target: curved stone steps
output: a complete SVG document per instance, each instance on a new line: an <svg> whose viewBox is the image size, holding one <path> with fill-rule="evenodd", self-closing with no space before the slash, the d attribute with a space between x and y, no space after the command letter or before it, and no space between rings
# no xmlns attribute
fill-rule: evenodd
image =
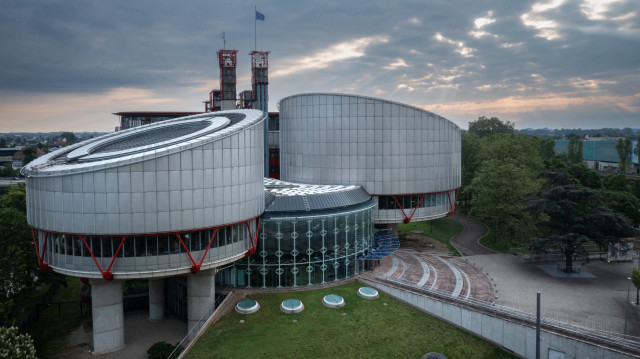
<svg viewBox="0 0 640 359"><path fill-rule="evenodd" d="M400 250L381 261L381 265L375 269L374 275L399 281L422 288L437 290L450 293L452 297L463 299L472 298L489 301L493 300L493 289L489 280L484 276L482 272L460 258Z"/></svg>

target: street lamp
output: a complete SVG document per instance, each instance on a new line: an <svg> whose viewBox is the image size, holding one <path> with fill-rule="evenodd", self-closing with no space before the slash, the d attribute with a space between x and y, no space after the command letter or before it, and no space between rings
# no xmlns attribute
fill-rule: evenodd
<svg viewBox="0 0 640 359"><path fill-rule="evenodd" d="M625 308L625 316L624 333L625 337L627 332L628 313L629 309L628 309L630 298L630 290L631 278L629 277L627 277L628 283L627 300Z"/></svg>

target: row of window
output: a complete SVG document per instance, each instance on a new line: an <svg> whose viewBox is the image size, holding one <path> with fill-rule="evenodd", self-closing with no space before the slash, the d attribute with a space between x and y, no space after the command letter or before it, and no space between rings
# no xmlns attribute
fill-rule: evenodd
<svg viewBox="0 0 640 359"><path fill-rule="evenodd" d="M176 234L170 234L120 237L116 236L98 236L84 237L84 243L80 235L48 234L48 241L49 251L58 254L89 257L92 252L95 257L112 258L122 243L122 247L118 255L120 257L141 257L184 253L186 252ZM249 232L245 223L234 225L215 229L181 233L179 234L184 244L191 252L205 250L215 231L215 236L211 243L211 248L220 247L249 239ZM253 235L255 238L255 221L251 221L250 226ZM45 235L41 234L41 246ZM87 245L91 251L87 250Z"/></svg>
<svg viewBox="0 0 640 359"><path fill-rule="evenodd" d="M429 194L421 195L422 194L414 195L407 195L385 196L378 196L378 208L382 210L387 210L398 209L398 202L402 207L403 209L412 208L416 208L420 203L419 208L424 208L447 204L449 200L447 191L442 193Z"/></svg>

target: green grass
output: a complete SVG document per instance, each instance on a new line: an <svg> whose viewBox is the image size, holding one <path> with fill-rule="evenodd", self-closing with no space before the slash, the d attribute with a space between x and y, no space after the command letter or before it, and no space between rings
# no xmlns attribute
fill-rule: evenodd
<svg viewBox="0 0 640 359"><path fill-rule="evenodd" d="M460 254L451 243L451 238L455 235L461 233L463 230L463 226L458 223L454 220L447 218L440 218L430 221L414 222L407 224L398 224L398 231L407 233L416 230L422 230L424 235L428 236L437 240L446 245L453 254L460 257Z"/></svg>
<svg viewBox="0 0 640 359"><path fill-rule="evenodd" d="M510 248L510 247L505 246L505 241L499 233L497 237L494 244L494 232L491 228L487 226L488 230L489 229L487 234L479 240L480 244L488 248L501 253L508 253Z"/></svg>
<svg viewBox="0 0 640 359"><path fill-rule="evenodd" d="M287 293L252 294L247 297L258 301L261 307L255 314L241 315L233 311L225 316L202 336L188 355L187 359L208 358L418 358L431 351L440 352L450 359L461 358L515 358L494 345L382 294L378 300L366 300L359 297L356 293L361 284L356 282L338 287L311 291ZM296 314L283 314L278 307L282 301L289 298L301 299L305 306L304 312ZM346 304L343 308L333 309L324 307L321 302L326 294L338 294L345 299Z"/></svg>
<svg viewBox="0 0 640 359"><path fill-rule="evenodd" d="M68 345L66 338L68 334L79 326L82 320L79 303L61 304L59 314L57 305L53 305L46 308L40 313L40 316L30 331L36 347L37 357L41 359L54 358L58 358L60 353L64 352ZM67 287L61 286L51 302L72 301L76 301L80 299L80 291L79 282L77 277L67 277Z"/></svg>

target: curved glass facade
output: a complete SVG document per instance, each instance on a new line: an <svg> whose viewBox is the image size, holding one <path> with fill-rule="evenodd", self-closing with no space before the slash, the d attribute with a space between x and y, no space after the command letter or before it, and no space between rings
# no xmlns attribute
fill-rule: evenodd
<svg viewBox="0 0 640 359"><path fill-rule="evenodd" d="M235 263L234 285L241 287L275 288L309 286L347 279L369 268L369 262L356 259L367 253L372 246L374 230L372 216L373 202L349 211L339 211L308 216L266 215L262 218L257 250L254 255Z"/></svg>

